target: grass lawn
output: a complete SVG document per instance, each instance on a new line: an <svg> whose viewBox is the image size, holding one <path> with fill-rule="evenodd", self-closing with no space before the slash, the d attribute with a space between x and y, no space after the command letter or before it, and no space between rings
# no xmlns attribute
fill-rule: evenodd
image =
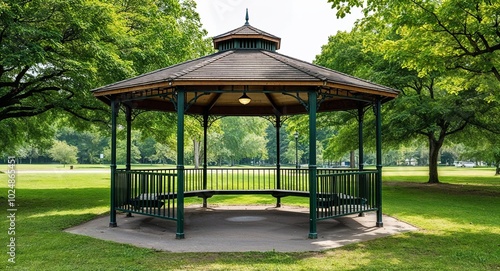
<svg viewBox="0 0 500 271"><path fill-rule="evenodd" d="M79 169L88 169L89 173L59 173L21 172L17 174L16 195L17 210L16 215L16 264L7 263L8 221L6 217L0 220L1 269L6 266L8 270L500 270L500 177L493 177L493 169L440 168L441 181L445 184L433 185L425 184L427 168L413 167L384 168L384 213L419 227L418 231L351 245L322 252L287 253L267 252L227 253L170 253L140 248L66 233L62 230L107 213L109 204L109 173L92 171L96 166L77 165ZM0 206L7 210L7 174L0 174ZM274 198L267 196L244 196L244 201L249 204L273 204ZM222 204L233 204L243 201L241 197L218 197L213 199ZM60 166L31 166L18 165L19 170L35 170ZM302 199L284 198L284 204L306 204ZM8 165L0 165L0 170L6 170Z"/></svg>

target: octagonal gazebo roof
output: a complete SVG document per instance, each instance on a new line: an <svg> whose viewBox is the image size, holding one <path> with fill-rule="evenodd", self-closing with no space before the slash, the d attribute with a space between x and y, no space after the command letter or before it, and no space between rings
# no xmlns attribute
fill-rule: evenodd
<svg viewBox="0 0 500 271"><path fill-rule="evenodd" d="M373 103L378 97L386 101L396 97L400 91L277 53L276 50L280 48L282 39L249 25L248 20L243 26L213 38L214 45L219 52L98 88L94 90L94 95L107 103L113 95L123 101L129 101L135 109L167 111L176 111L174 103L168 98L178 91L185 91L187 104L186 114L234 115L249 116L301 114L307 112L305 102L309 91L318 91L319 103L318 112L355 109ZM237 100L244 92L252 99L249 104L243 105Z"/></svg>

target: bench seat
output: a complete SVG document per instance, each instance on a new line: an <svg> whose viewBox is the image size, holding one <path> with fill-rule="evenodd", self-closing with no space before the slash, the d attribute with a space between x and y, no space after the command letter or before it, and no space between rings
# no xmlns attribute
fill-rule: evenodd
<svg viewBox="0 0 500 271"><path fill-rule="evenodd" d="M205 199L211 198L215 195L257 195L255 194L264 195L271 195L276 198L280 198L290 196L309 197L310 193L306 191L286 190L276 189L269 189L265 190L193 190L184 192L184 197L197 197ZM363 205L367 204L367 199L342 193L332 194L324 194L318 193L317 196L318 207L323 208L328 208L333 206L346 205L348 204ZM150 194L144 193L130 200L130 202L135 208L150 207L157 207L159 208L163 206L165 200L174 199L178 197L177 193L155 194Z"/></svg>
<svg viewBox="0 0 500 271"><path fill-rule="evenodd" d="M160 195L149 193L144 193L134 198L129 200L129 203L133 206L135 210L138 210L142 208L160 208L164 205L164 201Z"/></svg>

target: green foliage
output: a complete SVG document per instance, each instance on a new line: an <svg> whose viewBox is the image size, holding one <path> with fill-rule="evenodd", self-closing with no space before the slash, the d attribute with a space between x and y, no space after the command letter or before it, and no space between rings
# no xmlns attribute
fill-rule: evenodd
<svg viewBox="0 0 500 271"><path fill-rule="evenodd" d="M122 164L122 165L126 164L126 141L124 140L118 140L117 142L116 155L116 160L117 164ZM141 158L141 153L137 145L131 145L131 163L138 163L138 162ZM111 150L109 146L103 149L104 159L102 160L106 163L110 163L111 161Z"/></svg>
<svg viewBox="0 0 500 271"><path fill-rule="evenodd" d="M36 147L33 145L27 145L24 147L22 147L16 151L16 157L21 158L28 158L31 165L32 160L37 158L41 155L41 151Z"/></svg>
<svg viewBox="0 0 500 271"><path fill-rule="evenodd" d="M495 174L500 176L500 143L498 139L498 134L488 131L481 130L477 129L466 129L462 135L457 136L454 140L461 143L465 147L463 151L463 155L468 159L478 161L485 161L493 165L496 169Z"/></svg>
<svg viewBox="0 0 500 271"><path fill-rule="evenodd" d="M94 129L89 131L82 131L80 132L68 127L65 127L58 131L56 136L57 140L64 141L69 144L78 148L78 156L81 163L90 163L90 164L102 162L100 159L100 155L102 152L105 146L107 146L108 142L107 138L102 135Z"/></svg>
<svg viewBox="0 0 500 271"><path fill-rule="evenodd" d="M273 124L269 123L266 129L266 138L267 142L266 146L268 154L269 162L271 164L275 164L277 159L276 154L277 154L276 149L277 148L276 143L276 128ZM281 124L280 131L280 139L279 137L280 145L280 154L283 156L288 149L290 139L289 138L287 132L287 122ZM295 161L292 159L282 160L281 159L281 163L285 163L287 161Z"/></svg>
<svg viewBox="0 0 500 271"><path fill-rule="evenodd" d="M138 147L141 152L141 159L143 163L147 161L151 162L154 161L154 157L156 150L155 145L157 144L155 140L153 138L149 137L141 141L137 142Z"/></svg>
<svg viewBox="0 0 500 271"><path fill-rule="evenodd" d="M261 135L259 135L252 133L253 134L249 134L245 135L241 141L240 146L240 150L242 149L246 150L244 155L246 156L243 158L255 158L263 160L267 160L267 150L266 146L267 142L265 138Z"/></svg>
<svg viewBox="0 0 500 271"><path fill-rule="evenodd" d="M230 152L227 148L223 140L223 133L211 132L208 135L208 140L209 144L207 147L207 156L208 162L215 165L222 166L224 162L227 162L230 156Z"/></svg>
<svg viewBox="0 0 500 271"><path fill-rule="evenodd" d="M50 112L52 121L46 120L34 120L39 126L34 128L30 137L34 139L43 138L37 134L47 134L50 129L44 129L56 118L64 118L68 124L81 128L88 127L88 121L106 124L110 115L108 106L94 98L90 90L97 87L203 55L211 51L211 45L204 37L206 33L201 27L199 16L195 11L195 2L190 0L154 0L136 1L116 0L112 1L92 0L68 0L30 1L6 0L0 4L0 96L0 126L16 126L2 142L12 146L20 144L26 130L16 120L40 115Z"/></svg>
<svg viewBox="0 0 500 271"><path fill-rule="evenodd" d="M66 142L62 141L55 141L53 145L48 151L50 157L56 161L58 161L63 164L73 164L77 163L77 156L78 148L74 146L68 145Z"/></svg>
<svg viewBox="0 0 500 271"><path fill-rule="evenodd" d="M266 120L260 118L240 117L227 117L222 119L221 120L221 130L224 131L222 138L225 148L228 150L231 161L238 161L244 158L261 158L265 159L267 156L266 141L264 137L267 124Z"/></svg>
<svg viewBox="0 0 500 271"><path fill-rule="evenodd" d="M55 132L55 128L49 120L51 117L49 113L45 113L40 115L24 119L16 118L12 118L0 121L0 145L0 155L13 155L15 152L18 146L24 145L26 146L31 145L43 150L48 149L52 144L52 139Z"/></svg>
<svg viewBox="0 0 500 271"><path fill-rule="evenodd" d="M377 33L389 32L393 36L398 36L398 39L387 39L383 35L375 36L368 42L372 52L383 51L387 60L402 62L402 67L417 71L419 76L423 77L436 72L440 73L452 70L453 74L445 78L448 87L457 87L457 90L470 89L473 84L478 91L485 93L489 100L499 100L500 95L498 91L500 83L499 60L500 40L498 36L499 29L500 3L496 1L468 0L431 1L413 0L371 0L367 1L349 0L329 0L334 8L338 8L337 16L344 16L351 7L363 7L365 16L359 23Z"/></svg>
<svg viewBox="0 0 500 271"><path fill-rule="evenodd" d="M167 145L158 142L154 145L155 151L155 153L151 156L151 160L154 161L164 164L164 163L176 161L176 157L177 157L175 150L171 148Z"/></svg>
<svg viewBox="0 0 500 271"><path fill-rule="evenodd" d="M147 112L142 112L136 116L132 123L134 129L141 130L141 138L146 138L151 137L157 142L168 145L175 149L176 145L177 121L177 115L173 113L160 113L153 111Z"/></svg>
<svg viewBox="0 0 500 271"><path fill-rule="evenodd" d="M392 51L378 47L372 42L385 43L396 43L404 39L395 29L380 25L361 24L350 33L340 32L329 38L329 43L322 48L322 54L317 57L316 63L322 65L389 86L400 89L401 93L398 98L384 106L383 117L383 139L386 145L396 147L412 142L418 137L423 137L427 141L429 149L429 182L439 182L437 168L440 150L446 137L462 131L469 125L487 125L494 128L498 120L494 102L488 102L489 94L480 91L480 85L472 83L457 85L450 83L449 79L464 75L463 71L450 70L430 70L424 73L414 70L414 67L409 67L405 61L420 53L417 45L410 47L399 46ZM328 157L339 157L348 151L357 149L357 125L356 114L331 113L321 122L333 124L338 133L331 138L327 147ZM364 129L365 138L373 138L373 115L366 115L365 123L370 129ZM437 59L433 58L428 61L432 63Z"/></svg>

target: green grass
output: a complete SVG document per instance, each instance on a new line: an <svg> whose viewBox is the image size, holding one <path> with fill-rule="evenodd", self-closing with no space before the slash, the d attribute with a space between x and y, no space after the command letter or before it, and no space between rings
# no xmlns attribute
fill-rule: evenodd
<svg viewBox="0 0 500 271"><path fill-rule="evenodd" d="M227 253L170 253L140 248L66 233L62 230L89 220L97 216L106 214L109 208L109 177L107 173L58 174L42 173L18 173L16 199L18 205L16 227L17 263L13 265L8 264L6 251L8 222L6 218L0 220L1 269L5 264L8 270L500 270L500 177L495 177L493 169L458 169L450 167L440 168L441 180L446 184L434 185L425 184L427 169L415 167L384 168L384 213L419 227L419 231L364 242L322 252L289 253L267 252ZM274 204L274 198L267 196L223 196L210 199L210 203L225 204ZM0 173L0 200L4 209L7 196L7 175ZM284 204L307 205L303 198L283 198ZM188 199L193 203L198 203L200 199ZM93 166L77 165L90 170Z"/></svg>

